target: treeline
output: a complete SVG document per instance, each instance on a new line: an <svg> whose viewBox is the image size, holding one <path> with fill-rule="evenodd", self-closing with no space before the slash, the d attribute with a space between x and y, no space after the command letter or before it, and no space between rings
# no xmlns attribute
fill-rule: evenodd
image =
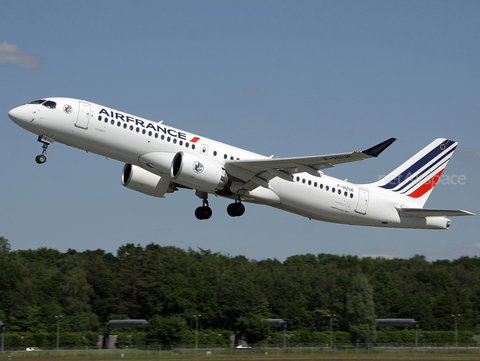
<svg viewBox="0 0 480 361"><path fill-rule="evenodd" d="M252 344L277 335L261 319L280 318L288 322L288 333L311 335L319 333L329 334L331 314L333 331L348 333L351 341L375 341L375 318L413 318L420 322L421 331L453 331L456 316L458 331L480 332L480 258L463 257L452 261L427 262L422 255L407 259L377 259L325 254L295 255L282 262L275 259L251 260L241 256L234 257L200 249L196 251L150 244L146 246L127 244L120 247L115 255L102 250L78 252L71 249L64 253L48 248L11 251L9 241L0 237L0 320L7 325L7 333L47 334L56 332L58 323L62 332L93 332L101 334L106 332L106 323L111 320L144 318L149 321L148 337L152 343L173 344L190 341L195 330L197 314L200 334L224 335L234 333L245 336Z"/></svg>

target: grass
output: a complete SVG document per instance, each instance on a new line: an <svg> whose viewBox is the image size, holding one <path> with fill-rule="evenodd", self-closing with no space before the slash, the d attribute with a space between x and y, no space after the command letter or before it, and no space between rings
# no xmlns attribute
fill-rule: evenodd
<svg viewBox="0 0 480 361"><path fill-rule="evenodd" d="M398 348L359 350L355 349L337 350L306 348L300 349L262 349L248 350L212 349L211 354L207 354L207 350L150 351L138 350L71 350L28 352L8 352L0 353L0 360L34 360L41 361L52 360L79 361L83 360L96 361L109 361L113 360L126 361L182 361L186 360L237 361L293 361L297 360L302 361L333 360L343 361L352 360L370 361L395 360L423 361L434 360L480 360L480 352L478 348L473 349L435 348L404 349Z"/></svg>

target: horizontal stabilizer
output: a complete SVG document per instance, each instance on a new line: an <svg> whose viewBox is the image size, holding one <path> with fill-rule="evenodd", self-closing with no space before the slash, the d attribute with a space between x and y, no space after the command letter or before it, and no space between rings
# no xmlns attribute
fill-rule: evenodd
<svg viewBox="0 0 480 361"><path fill-rule="evenodd" d="M460 210L449 210L435 209L413 208L407 208L397 207L396 209L400 212L413 217L423 218L428 217L442 217L465 216L476 215L468 211Z"/></svg>

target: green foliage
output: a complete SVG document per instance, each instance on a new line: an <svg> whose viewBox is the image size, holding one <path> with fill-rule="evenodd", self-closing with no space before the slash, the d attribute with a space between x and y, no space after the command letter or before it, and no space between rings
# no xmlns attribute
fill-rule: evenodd
<svg viewBox="0 0 480 361"><path fill-rule="evenodd" d="M325 335L329 336L330 324L327 315L337 314L332 323L335 339L350 332L352 338L366 343L375 339L375 315L380 318L415 318L420 324L423 340L453 338L449 336L429 335L427 331L454 332L454 320L450 314L462 314L457 320L459 340L462 331L480 331L480 258L463 257L457 260L429 262L422 255L407 259L376 259L324 254L295 255L282 262L272 259L257 261L241 256L232 257L205 250L187 250L150 244L146 246L130 243L120 247L116 255L100 250L80 252L69 250L64 253L48 248L12 251L8 240L0 236L0 320L6 324L6 331L12 345L32 346L32 334L39 334L37 342L54 348L56 342L57 316L62 316L59 322L61 343L80 347L97 343L87 333L97 335L106 333L106 323L112 319L143 318L150 322L148 334L133 330L119 340L119 344L195 344L195 315L199 315L198 344L230 344L229 336L236 332L243 335L250 343L284 343L280 330L268 329L260 319L279 318L286 320L293 341L300 337L313 343L325 343ZM398 342L411 338L410 331L380 329L378 342L384 342L386 332Z"/></svg>
<svg viewBox="0 0 480 361"><path fill-rule="evenodd" d="M149 345L155 346L156 345L175 345L188 343L191 332L187 327L185 319L179 316L164 317L156 315L151 318L147 327L148 333L147 341Z"/></svg>
<svg viewBox="0 0 480 361"><path fill-rule="evenodd" d="M376 339L376 319L373 298L373 289L366 276L360 273L356 273L353 277L350 289L346 296L346 314L349 321L349 331L351 335L351 339L352 343L358 342L363 343L374 343Z"/></svg>
<svg viewBox="0 0 480 361"><path fill-rule="evenodd" d="M253 315L249 317L240 317L237 322L236 329L238 335L244 337L248 344L256 344L266 340L269 335L270 331L268 322L264 320L261 316L255 316Z"/></svg>

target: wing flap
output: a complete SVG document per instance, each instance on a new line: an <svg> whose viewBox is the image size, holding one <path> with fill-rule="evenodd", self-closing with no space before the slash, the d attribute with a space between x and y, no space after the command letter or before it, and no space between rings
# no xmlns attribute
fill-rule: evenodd
<svg viewBox="0 0 480 361"><path fill-rule="evenodd" d="M463 210L451 210L435 209L413 208L407 208L397 207L396 209L400 212L410 216L419 218L432 217L444 217L465 216L471 216L476 214Z"/></svg>

